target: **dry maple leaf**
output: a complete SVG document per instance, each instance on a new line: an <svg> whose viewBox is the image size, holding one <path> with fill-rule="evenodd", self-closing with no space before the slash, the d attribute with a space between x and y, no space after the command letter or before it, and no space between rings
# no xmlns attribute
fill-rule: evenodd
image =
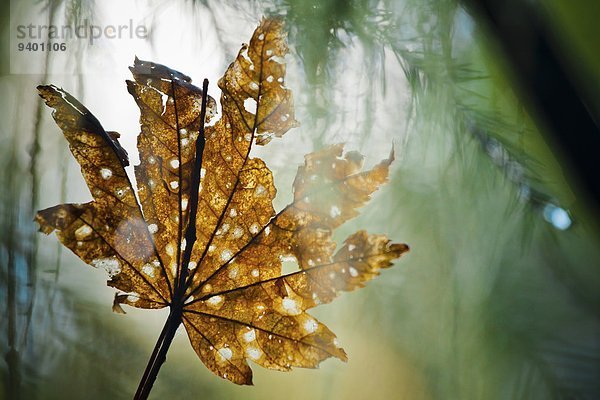
<svg viewBox="0 0 600 400"><path fill-rule="evenodd" d="M221 117L213 126L203 126L216 112L216 102L202 90L192 85L190 77L161 65L136 59L131 70L135 79L126 83L141 112L138 145L141 163L135 167L138 197L125 171L129 161L114 132L106 132L95 117L68 93L52 85L37 88L64 134L94 199L86 204L63 204L40 211L35 218L44 233L55 231L61 242L88 264L108 270L108 285L121 291L115 296L114 311L122 311L121 304L144 308L170 307L171 311L138 390L137 398L146 397L178 326L183 322L193 348L205 365L216 374L238 384L251 384L252 374L247 359L269 369L288 370L294 367L315 367L328 357L347 358L330 330L307 313L307 309L334 299L339 292L360 288L409 248L403 244L393 244L386 237L360 231L348 237L337 252L331 231L352 217L386 179L393 154L370 170L362 171L362 156L355 152L343 153L343 145L334 145L307 155L294 180L294 201L277 214L271 205L276 193L272 173L261 159L249 157L253 143L263 145L298 125L294 117L292 94L284 85L286 42L280 19L265 19L217 84L221 89ZM298 262L298 271L282 276L282 261L293 257Z"/></svg>

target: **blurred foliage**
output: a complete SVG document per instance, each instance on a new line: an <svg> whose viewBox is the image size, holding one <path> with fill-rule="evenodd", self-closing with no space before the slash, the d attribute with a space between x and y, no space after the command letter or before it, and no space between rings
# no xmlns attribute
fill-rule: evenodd
<svg viewBox="0 0 600 400"><path fill-rule="evenodd" d="M302 133L315 146L344 137L362 146L385 142L381 119L390 119L398 159L391 184L375 197L370 207L338 236L362 227L411 244L412 253L361 293L345 296L334 306L327 306L316 315L337 331L350 357L348 365L327 361L319 371L297 370L289 374L259 371L254 388L239 388L213 377L199 362L181 335L177 339L153 392L154 397L210 398L316 398L495 399L600 398L600 290L600 249L595 215L577 201L579 191L564 178L562 162L546 142L546 135L515 96L501 56L491 39L482 35L477 23L453 0L370 1L366 0L223 2L205 1L182 2L181 8L214 15L215 30L232 32L223 12L235 13L253 24L264 14L281 14L287 17L294 60L302 66L302 92L295 91L299 109L306 111ZM38 105L34 93L38 77L0 76L0 87L6 95L0 103L4 120L0 146L2 213L0 292L2 306L18 308L20 338L28 317L32 321L26 340L18 341L23 398L130 398L138 380L159 326L142 322L163 317L132 311L125 319L111 314L107 297L91 295L87 288L101 284L104 278L85 269L70 253L59 256L62 267L58 285L54 285L56 249L43 245L37 258L38 287L33 314L25 316L29 293L24 274L12 280L8 272L24 270L32 227L27 212L32 180L28 150L34 134L30 116ZM597 46L599 9L595 2L554 0L539 6L563 47L566 59L597 105L600 74ZM45 116L42 135L44 147L38 169L46 171L44 180L61 180L60 140ZM544 220L544 210L550 203L567 209L574 225L563 232ZM8 348L8 312L2 311L0 348L3 356ZM73 19L94 14L86 2L71 1ZM239 45L239 36L222 34L222 52L235 52ZM1 389L9 387L8 364L0 363ZM16 284L18 304L8 302L7 289ZM280 171L282 179L294 173L294 165ZM379 152L386 154L390 147L382 144ZM401 69L403 82L393 72Z"/></svg>
<svg viewBox="0 0 600 400"><path fill-rule="evenodd" d="M600 14L600 3L594 1L584 0L567 1L563 0L552 0L544 3L544 11L549 23L553 29L553 36L565 56L563 60L569 69L572 77L584 92L597 111L600 110L600 99L597 94L600 90L600 54L597 50L597 40L593 40L598 34L597 18Z"/></svg>

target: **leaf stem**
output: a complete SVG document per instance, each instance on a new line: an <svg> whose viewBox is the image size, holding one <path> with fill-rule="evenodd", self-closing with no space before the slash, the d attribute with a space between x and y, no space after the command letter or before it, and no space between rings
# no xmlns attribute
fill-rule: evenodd
<svg viewBox="0 0 600 400"><path fill-rule="evenodd" d="M166 360L167 353L177 330L182 322L182 316L185 297L187 272L193 246L196 239L196 218L201 165L205 142L204 127L206 112L208 81L206 78L203 84L199 134L196 143L196 157L191 179L190 212L190 220L185 235L186 245L180 265L180 273L170 306L171 310L155 345L133 400L146 400L158 375L160 369Z"/></svg>
<svg viewBox="0 0 600 400"><path fill-rule="evenodd" d="M175 296L183 302L185 299L185 292L187 288L188 266L196 239L196 221L199 197L199 188L201 176L202 158L205 145L204 126L206 114L208 84L208 80L204 79L203 83L202 102L201 109L199 134L196 143L196 153L194 169L192 170L190 188L191 186L190 201L189 221L185 235L186 245L182 259L181 268L181 273L178 282L178 286L175 292Z"/></svg>
<svg viewBox="0 0 600 400"><path fill-rule="evenodd" d="M146 400L158 375L160 369L166 360L166 355L168 351L177 330L182 321L182 306L171 306L171 311L166 321L162 331L157 341L143 376L134 397L134 400Z"/></svg>

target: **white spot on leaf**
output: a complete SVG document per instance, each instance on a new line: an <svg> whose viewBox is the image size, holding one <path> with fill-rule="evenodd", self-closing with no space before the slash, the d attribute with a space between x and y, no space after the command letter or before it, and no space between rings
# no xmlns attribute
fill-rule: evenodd
<svg viewBox="0 0 600 400"><path fill-rule="evenodd" d="M254 98L248 98L244 100L244 107L246 111L252 114L254 114L256 113L257 103Z"/></svg>
<svg viewBox="0 0 600 400"><path fill-rule="evenodd" d="M127 301L133 303L137 302L140 298L139 299L139 294L132 292L127 297Z"/></svg>
<svg viewBox="0 0 600 400"><path fill-rule="evenodd" d="M83 239L91 234L92 232L93 231L91 227L85 224L84 224L75 231L75 236L77 240L79 240Z"/></svg>
<svg viewBox="0 0 600 400"><path fill-rule="evenodd" d="M331 207L330 212L330 216L333 218L337 217L337 216L341 215L341 210L335 205Z"/></svg>
<svg viewBox="0 0 600 400"><path fill-rule="evenodd" d="M249 358L253 360L258 360L262 356L262 352L259 348L252 346L250 346L245 349L245 352L248 357Z"/></svg>
<svg viewBox="0 0 600 400"><path fill-rule="evenodd" d="M100 170L100 174L103 179L107 180L111 178L113 174L111 169L106 168L101 168Z"/></svg>
<svg viewBox="0 0 600 400"><path fill-rule="evenodd" d="M248 343L253 341L256 340L256 333L254 329L250 329L250 330L244 333L243 336L244 341L248 342Z"/></svg>
<svg viewBox="0 0 600 400"><path fill-rule="evenodd" d="M154 278L155 276L155 268L153 265L146 263L142 268L142 272L146 275L151 278Z"/></svg>
<svg viewBox="0 0 600 400"><path fill-rule="evenodd" d="M223 304L224 300L223 296L219 295L211 297L205 301L210 306L214 308L218 308L219 307Z"/></svg>
<svg viewBox="0 0 600 400"><path fill-rule="evenodd" d="M103 258L101 259L96 259L92 260L91 264L95 267L105 269L108 274L110 279L117 275L121 272L121 268L120 263L116 258Z"/></svg>
<svg viewBox="0 0 600 400"><path fill-rule="evenodd" d="M230 249L226 249L222 251L220 257L222 261L228 261L231 257L233 254Z"/></svg>
<svg viewBox="0 0 600 400"><path fill-rule="evenodd" d="M262 184L258 184L255 189L255 195L259 197L264 195L266 193L266 189L265 188Z"/></svg>
<svg viewBox="0 0 600 400"><path fill-rule="evenodd" d="M232 359L233 353L231 349L227 347L224 347L220 349L219 348L218 353L219 355L223 361Z"/></svg>
<svg viewBox="0 0 600 400"><path fill-rule="evenodd" d="M244 231L243 230L241 227L237 226L236 226L233 231L232 235L233 239L238 239L243 236Z"/></svg>
<svg viewBox="0 0 600 400"><path fill-rule="evenodd" d="M173 256L175 253L175 246L171 243L170 243L166 245L165 248L166 253L170 256Z"/></svg>
<svg viewBox="0 0 600 400"><path fill-rule="evenodd" d="M283 57L274 55L276 56L272 56L269 60L280 64L284 64L285 63L285 59Z"/></svg>
<svg viewBox="0 0 600 400"><path fill-rule="evenodd" d="M285 254L287 255L280 255L279 258L282 262L293 262L297 261L297 260L295 256L290 254Z"/></svg>
<svg viewBox="0 0 600 400"><path fill-rule="evenodd" d="M289 297L285 297L282 301L282 306L285 312L289 314L290 315L297 315L301 313L301 310L297 301Z"/></svg>
<svg viewBox="0 0 600 400"><path fill-rule="evenodd" d="M309 318L304 321L303 326L304 330L308 333L313 333L317 330L318 326L318 324L314 319L310 318Z"/></svg>

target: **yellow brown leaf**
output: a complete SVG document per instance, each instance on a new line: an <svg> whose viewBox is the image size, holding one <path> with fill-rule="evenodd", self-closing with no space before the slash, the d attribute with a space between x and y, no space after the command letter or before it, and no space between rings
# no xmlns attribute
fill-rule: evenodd
<svg viewBox="0 0 600 400"><path fill-rule="evenodd" d="M337 251L332 236L335 229L353 217L387 179L394 153L371 169L362 170L363 157L357 152L344 152L342 144L332 145L307 155L295 178L293 202L278 212L272 207L276 192L272 173L263 160L251 156L253 145L265 145L300 124L295 119L292 91L285 87L285 56L288 50L282 20L265 18L217 83L221 91L219 116L215 100L193 85L189 76L159 64L136 59L130 69L134 77L126 86L140 109L140 127L137 144L141 164L135 166L137 194L125 170L128 160L115 132L106 132L92 114L68 93L51 85L39 87L40 95L54 111L53 116L65 136L94 199L86 204L63 204L37 212L36 219L44 233L55 231L60 241L86 263L109 271L109 285L118 289L112 309L121 314L123 304L144 308L170 307L171 312L162 332L137 395L143 399L148 390L146 382L157 371L179 324L184 324L191 344L200 359L214 373L237 384L252 384L252 372L248 360L269 369L287 371L294 367L314 368L329 357L347 360L332 331L306 312L311 308L331 301L342 291L350 291L363 286L409 249L407 245L392 243L387 237L360 231L348 237ZM282 275L282 262L294 260L299 265L296 272Z"/></svg>

